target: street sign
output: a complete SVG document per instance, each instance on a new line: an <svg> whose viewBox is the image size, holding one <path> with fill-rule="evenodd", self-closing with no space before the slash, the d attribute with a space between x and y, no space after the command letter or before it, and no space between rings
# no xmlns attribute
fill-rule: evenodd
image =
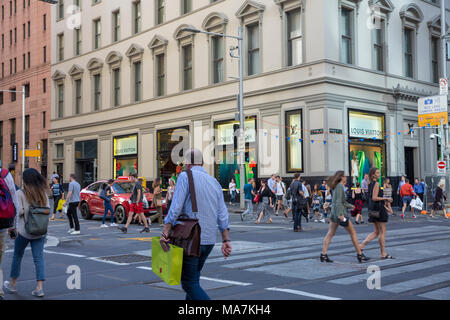
<svg viewBox="0 0 450 320"><path fill-rule="evenodd" d="M437 164L438 174L445 174L446 172L446 163L443 161L438 161Z"/></svg>
<svg viewBox="0 0 450 320"><path fill-rule="evenodd" d="M444 78L441 78L439 82L440 86L440 95L443 96L448 94L448 79Z"/></svg>
<svg viewBox="0 0 450 320"><path fill-rule="evenodd" d="M14 159L12 159L14 163L18 162L18 143L14 143L13 146L13 156L12 158Z"/></svg>
<svg viewBox="0 0 450 320"><path fill-rule="evenodd" d="M25 157L37 157L37 158L41 156L41 151L39 150L25 150ZM20 151L20 155L22 156L22 151Z"/></svg>
<svg viewBox="0 0 450 320"><path fill-rule="evenodd" d="M448 123L447 98L446 94L445 96L436 96L421 98L418 101L418 114L419 126L427 126L428 124L431 126L440 126L441 122L441 118L443 118L444 123Z"/></svg>

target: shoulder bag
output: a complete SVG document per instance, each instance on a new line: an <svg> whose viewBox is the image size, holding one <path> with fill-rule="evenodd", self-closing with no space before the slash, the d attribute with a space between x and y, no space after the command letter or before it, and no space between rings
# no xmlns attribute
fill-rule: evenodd
<svg viewBox="0 0 450 320"><path fill-rule="evenodd" d="M49 220L50 208L46 207L41 207L33 205L29 206L28 216L29 217L25 218L25 212L24 214L25 224L25 228L26 232L32 235L37 236L43 236L47 234Z"/></svg>
<svg viewBox="0 0 450 320"><path fill-rule="evenodd" d="M177 220L178 223L170 230L168 237L169 243L182 248L185 256L200 257L201 230L200 225L198 219L192 219L187 216L184 212ZM192 208L193 212L198 213L198 210L196 198L195 189L192 172L189 168L186 172L188 176L189 188L191 198Z"/></svg>
<svg viewBox="0 0 450 320"><path fill-rule="evenodd" d="M373 186L370 190L369 188L368 196L369 208L368 213L368 217L378 219L380 216L380 203L378 202L373 201Z"/></svg>

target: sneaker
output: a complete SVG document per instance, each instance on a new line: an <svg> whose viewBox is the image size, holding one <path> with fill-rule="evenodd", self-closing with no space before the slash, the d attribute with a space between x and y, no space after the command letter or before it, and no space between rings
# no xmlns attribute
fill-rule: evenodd
<svg viewBox="0 0 450 320"><path fill-rule="evenodd" d="M17 290L16 286L14 286L8 281L4 281L4 285L3 283L5 289L11 293L16 293L17 291Z"/></svg>
<svg viewBox="0 0 450 320"><path fill-rule="evenodd" d="M67 233L70 234L76 230L73 229L69 229Z"/></svg>
<svg viewBox="0 0 450 320"><path fill-rule="evenodd" d="M38 297L44 297L44 292L41 288L41 290L34 290L32 291L32 295Z"/></svg>
<svg viewBox="0 0 450 320"><path fill-rule="evenodd" d="M145 228L141 230L140 233L146 232L149 233L150 231L150 229L149 228Z"/></svg>
<svg viewBox="0 0 450 320"><path fill-rule="evenodd" d="M109 227L105 224L103 224L99 227L102 228L106 228Z"/></svg>
<svg viewBox="0 0 450 320"><path fill-rule="evenodd" d="M240 214L240 217L242 223L243 221L243 214Z"/></svg>
<svg viewBox="0 0 450 320"><path fill-rule="evenodd" d="M122 231L122 232L126 234L127 232L127 228L125 227L118 227L118 229Z"/></svg>
<svg viewBox="0 0 450 320"><path fill-rule="evenodd" d="M325 223L326 222L325 219L322 218L320 221L320 222Z"/></svg>
<svg viewBox="0 0 450 320"><path fill-rule="evenodd" d="M160 224L159 227L164 227L164 224Z"/></svg>
<svg viewBox="0 0 450 320"><path fill-rule="evenodd" d="M80 235L80 231L74 231L70 234L73 235Z"/></svg>
<svg viewBox="0 0 450 320"><path fill-rule="evenodd" d="M403 220L404 218L404 214L402 212L401 217Z"/></svg>
<svg viewBox="0 0 450 320"><path fill-rule="evenodd" d="M110 227L117 227L118 225L114 223L112 223L111 222Z"/></svg>
<svg viewBox="0 0 450 320"><path fill-rule="evenodd" d="M416 215L413 214L412 217L414 220L416 217Z"/></svg>
<svg viewBox="0 0 450 320"><path fill-rule="evenodd" d="M318 223L318 220L314 220L315 223Z"/></svg>

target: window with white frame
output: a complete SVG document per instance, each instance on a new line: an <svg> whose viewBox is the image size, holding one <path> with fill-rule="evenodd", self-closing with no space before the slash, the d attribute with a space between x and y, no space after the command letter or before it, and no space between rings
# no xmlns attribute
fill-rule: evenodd
<svg viewBox="0 0 450 320"><path fill-rule="evenodd" d="M301 14L301 9L296 9L286 13L287 23L287 65L292 66L297 65L302 63L302 41Z"/></svg>
<svg viewBox="0 0 450 320"><path fill-rule="evenodd" d="M219 83L224 81L224 75L223 71L224 67L224 41L223 37L219 36L215 36L211 38L212 42L212 73L213 83Z"/></svg>
<svg viewBox="0 0 450 320"><path fill-rule="evenodd" d="M141 2L139 1L135 1L133 4L133 33L136 34L140 32L142 27L141 24Z"/></svg>
<svg viewBox="0 0 450 320"><path fill-rule="evenodd" d="M116 106L120 106L121 103L120 100L121 83L120 78L120 68L114 68L112 74L113 72L113 105Z"/></svg>
<svg viewBox="0 0 450 320"><path fill-rule="evenodd" d="M192 83L193 81L193 74L192 53L192 44L188 44L188 45L182 47L183 72L183 90L188 90L192 89L193 85Z"/></svg>
<svg viewBox="0 0 450 320"><path fill-rule="evenodd" d="M64 84L61 83L57 85L57 118L63 118L64 116Z"/></svg>
<svg viewBox="0 0 450 320"><path fill-rule="evenodd" d="M192 0L181 0L181 14L186 14L192 11Z"/></svg>
<svg viewBox="0 0 450 320"><path fill-rule="evenodd" d="M75 36L74 35L75 47L75 56L77 56L81 54L82 52L82 34L81 27L74 30Z"/></svg>
<svg viewBox="0 0 450 320"><path fill-rule="evenodd" d="M383 19L378 27L372 30L373 36L372 35L373 43L373 57L374 69L378 71L385 71L385 24Z"/></svg>
<svg viewBox="0 0 450 320"><path fill-rule="evenodd" d="M99 19L97 19L93 21L94 40L94 49L96 49L100 48L101 44L101 20Z"/></svg>
<svg viewBox="0 0 450 320"><path fill-rule="evenodd" d="M120 11L117 11L113 12L112 23L113 21L113 28L112 33L113 31L112 37L113 42L116 42L120 40Z"/></svg>
<svg viewBox="0 0 450 320"><path fill-rule="evenodd" d="M80 79L76 79L74 82L74 88L75 86L74 95L74 113L77 115L81 113L82 101L82 80Z"/></svg>
<svg viewBox="0 0 450 320"><path fill-rule="evenodd" d="M351 64L354 62L353 51L353 36L354 38L353 31L353 10L348 8L342 7L341 10L341 61L344 63Z"/></svg>
<svg viewBox="0 0 450 320"><path fill-rule="evenodd" d="M156 25L164 23L165 15L165 0L157 0L155 1L156 5Z"/></svg>
<svg viewBox="0 0 450 320"><path fill-rule="evenodd" d="M404 52L404 76L411 78L415 77L414 76L414 54L415 54L413 49L414 45L414 30L405 27L404 32L404 42L403 40L404 46L403 50Z"/></svg>
<svg viewBox="0 0 450 320"><path fill-rule="evenodd" d="M57 36L58 44L57 43L58 54L58 61L63 61L64 59L64 34L62 33Z"/></svg>
<svg viewBox="0 0 450 320"><path fill-rule="evenodd" d="M260 73L260 38L259 23L255 23L247 26L247 55L248 59L247 68L247 74L252 75Z"/></svg>
<svg viewBox="0 0 450 320"><path fill-rule="evenodd" d="M165 94L165 55L166 54L162 53L156 56L156 62L157 70L156 68L157 73L156 76L157 82L157 86L156 90L157 92L157 96L164 96Z"/></svg>
<svg viewBox="0 0 450 320"><path fill-rule="evenodd" d="M134 101L137 102L142 100L142 63L141 61L137 61L133 63L134 83Z"/></svg>
<svg viewBox="0 0 450 320"><path fill-rule="evenodd" d="M439 83L439 57L440 43L440 39L436 37L431 37L431 81L435 83Z"/></svg>
<svg viewBox="0 0 450 320"><path fill-rule="evenodd" d="M94 111L96 111L100 110L101 106L101 76L98 72L98 74L93 75L94 88L93 92L94 98L93 96Z"/></svg>

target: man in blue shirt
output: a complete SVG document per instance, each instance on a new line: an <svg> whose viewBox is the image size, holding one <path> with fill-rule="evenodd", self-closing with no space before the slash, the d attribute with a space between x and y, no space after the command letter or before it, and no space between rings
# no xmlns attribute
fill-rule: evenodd
<svg viewBox="0 0 450 320"><path fill-rule="evenodd" d="M203 167L203 157L201 151L196 149L192 149L186 152L185 159L186 168L192 171L195 189L195 193L197 201L198 213L193 212L189 188L188 176L186 172L182 172L178 177L177 184L170 209L167 216L164 221L165 225L161 235L161 245L164 250L168 251L168 236L171 228L177 224L178 217L183 213L192 218L198 218L201 229L201 252L200 257L184 256L183 262L181 282L183 290L186 292L186 300L211 300L206 293L200 286L200 274L205 262L215 245L217 234L217 228L221 232L223 241L222 252L225 258L231 254L231 247L229 237L229 230L228 211L224 201L223 191L221 186L216 179L210 176Z"/></svg>
<svg viewBox="0 0 450 320"><path fill-rule="evenodd" d="M241 214L241 221L243 221L244 216L250 213L253 214L253 199L256 195L254 191L253 184L254 179L249 179L248 183L244 185L244 190L246 207L247 207L246 211Z"/></svg>
<svg viewBox="0 0 450 320"><path fill-rule="evenodd" d="M418 195L422 202L423 202L424 198L424 190L425 192L424 184L423 182L419 182L419 179L417 178L416 177L415 182L413 189L414 187L414 192Z"/></svg>

